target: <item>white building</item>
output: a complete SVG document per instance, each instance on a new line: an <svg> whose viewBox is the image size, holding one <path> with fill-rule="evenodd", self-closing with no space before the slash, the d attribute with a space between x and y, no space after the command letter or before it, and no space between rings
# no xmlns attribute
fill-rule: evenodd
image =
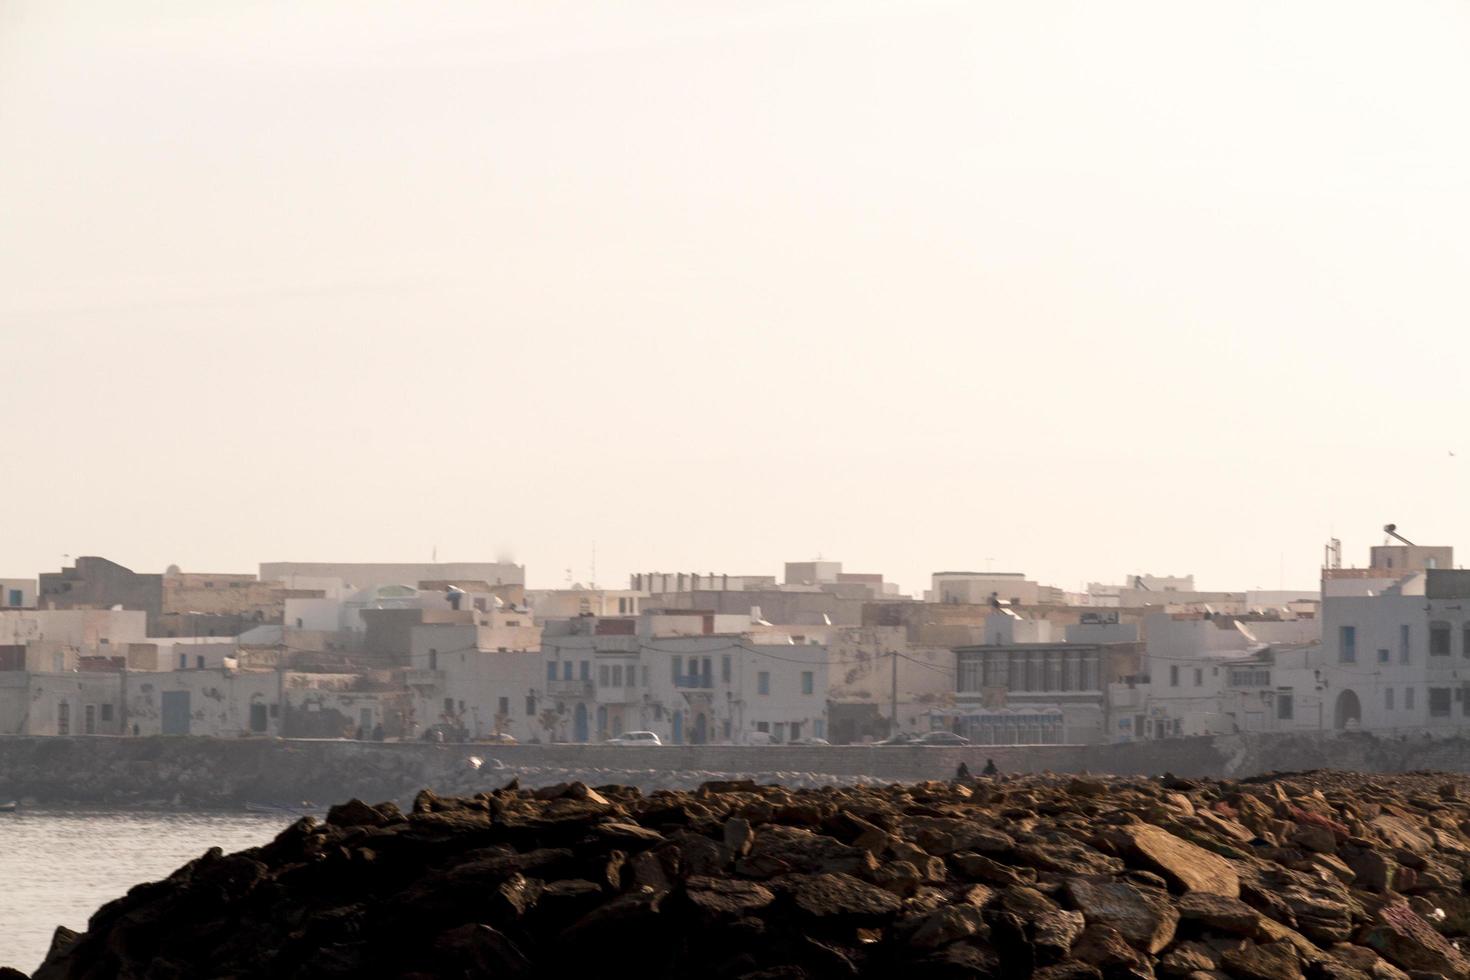
<svg viewBox="0 0 1470 980"><path fill-rule="evenodd" d="M658 632L659 618L647 614L638 619L584 620L550 625L543 637L544 671L540 691L552 704L561 720L547 733L558 740L596 741L630 730L651 730L670 743L748 742L758 738L781 742L825 736L828 683L828 650L821 643L764 643L746 632Z"/></svg>
<svg viewBox="0 0 1470 980"><path fill-rule="evenodd" d="M37 599L37 580L21 578L0 578L0 609L12 609L35 608Z"/></svg>
<svg viewBox="0 0 1470 980"><path fill-rule="evenodd" d="M539 721L546 704L541 684L543 660L538 646L528 650L508 650L486 645L495 640L494 629L472 624L436 623L411 627L407 682L413 697L413 716L419 730L439 724L464 731L474 738L502 732L523 741L546 738Z"/></svg>

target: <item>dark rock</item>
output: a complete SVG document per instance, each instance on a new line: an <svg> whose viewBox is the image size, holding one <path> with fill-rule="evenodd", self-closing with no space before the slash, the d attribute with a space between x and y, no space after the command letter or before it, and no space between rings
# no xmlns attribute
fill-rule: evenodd
<svg viewBox="0 0 1470 980"><path fill-rule="evenodd" d="M886 917L894 914L902 908L902 903L890 893L844 873L824 873L810 875L788 876L772 883L791 894L795 908L806 917L823 920L839 920L850 925L861 925L880 922Z"/></svg>
<svg viewBox="0 0 1470 980"><path fill-rule="evenodd" d="M1199 779L1168 790L1142 778L1013 776L974 788L938 781L906 786L795 790L743 781L649 794L564 773L540 791L512 786L463 798L421 792L409 813L352 800L331 809L327 823L299 820L267 845L231 856L213 849L160 882L141 885L95 912L81 936L62 930L34 980L280 976L285 978L539 976L766 978L982 977L1057 980L1208 980L1310 976L1314 980L1470 980L1470 964L1446 938L1470 936L1470 798L1463 779L1443 775L1363 776L1321 771L1227 785Z"/></svg>

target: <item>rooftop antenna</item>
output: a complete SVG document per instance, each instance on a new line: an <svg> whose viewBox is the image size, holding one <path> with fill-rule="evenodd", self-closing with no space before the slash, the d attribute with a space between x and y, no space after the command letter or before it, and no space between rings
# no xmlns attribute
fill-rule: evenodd
<svg viewBox="0 0 1470 980"><path fill-rule="evenodd" d="M1398 533L1396 524L1390 523L1384 525L1383 530L1388 536L1401 542L1405 545L1411 547L1415 546L1411 541Z"/></svg>

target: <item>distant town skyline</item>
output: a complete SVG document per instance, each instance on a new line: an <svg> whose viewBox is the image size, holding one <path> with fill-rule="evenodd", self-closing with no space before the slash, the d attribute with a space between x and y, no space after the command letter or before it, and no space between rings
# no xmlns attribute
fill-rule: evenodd
<svg viewBox="0 0 1470 980"><path fill-rule="evenodd" d="M1133 576L1141 575L1161 578L1193 576L1197 591L1313 591L1321 584L1314 571L1312 581L1297 583L1219 581L1192 568L1167 569L1144 567L1065 579L1053 578L1031 571L1032 562L1004 566L991 559L937 565L911 579L898 578L882 566L852 562L839 554L785 555L772 559L756 559L748 564L697 562L681 565L653 562L625 569L612 568L599 558L594 576L591 554L583 567L540 568L515 554L478 555L432 546L424 556L268 556L236 566L207 561L193 566L175 561L153 564L127 561L126 556L90 550L59 554L53 564L32 569L0 569L5 577L33 578L43 572L53 572L87 554L109 559L138 572L160 573L175 565L184 573L256 573L262 565L280 561L318 561L365 564L418 563L510 562L525 567L527 589L559 589L574 584L580 587L618 590L628 588L631 576L656 572L671 575L769 575L782 582L786 563L818 560L841 563L843 573L877 573L887 582L898 585L904 595L920 598L930 586L933 575L943 572L1006 573L1025 575L1027 579L1072 592L1085 591L1088 585L1129 585ZM1367 567L1369 546L1392 541L1380 534L1356 547L1354 542L1342 542L1342 563L1348 567ZM1454 543L1424 540L1420 544L1450 544ZM1319 564L1324 549L1318 548Z"/></svg>

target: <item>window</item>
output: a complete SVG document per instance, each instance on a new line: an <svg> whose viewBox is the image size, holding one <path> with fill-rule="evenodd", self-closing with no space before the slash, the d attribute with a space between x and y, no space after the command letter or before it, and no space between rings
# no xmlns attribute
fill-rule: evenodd
<svg viewBox="0 0 1470 980"><path fill-rule="evenodd" d="M610 670L607 664L599 665L598 676L598 684L603 687L609 686L610 680Z"/></svg>
<svg viewBox="0 0 1470 980"><path fill-rule="evenodd" d="M1410 662L1411 640L1411 627L1408 623L1400 626L1399 649L1399 662L1406 664ZM1410 707L1407 703L1405 707Z"/></svg>
<svg viewBox="0 0 1470 980"><path fill-rule="evenodd" d="M1292 693L1278 691L1276 698L1276 705L1277 711L1276 715L1278 720L1292 720L1294 717L1294 697Z"/></svg>
<svg viewBox="0 0 1470 980"><path fill-rule="evenodd" d="M1385 709L1389 711L1395 710L1395 689L1391 687L1385 688Z"/></svg>
<svg viewBox="0 0 1470 980"><path fill-rule="evenodd" d="M762 732L769 732L769 723L763 722L757 722L755 726L756 730Z"/></svg>
<svg viewBox="0 0 1470 980"><path fill-rule="evenodd" d="M825 722L821 719L813 719L813 735L818 738L825 738Z"/></svg>
<svg viewBox="0 0 1470 980"><path fill-rule="evenodd" d="M1340 626L1339 631L1339 662L1344 663L1356 663L1356 626Z"/></svg>
<svg viewBox="0 0 1470 980"><path fill-rule="evenodd" d="M1415 707L1415 688L1411 686L1405 688L1404 700L1403 702L1404 710L1413 710Z"/></svg>
<svg viewBox="0 0 1470 980"><path fill-rule="evenodd" d="M428 659L429 663L429 670L437 670L437 661L438 653L436 649L432 648L428 651L429 655Z"/></svg>
<svg viewBox="0 0 1470 980"><path fill-rule="evenodd" d="M1175 687L1179 687L1179 669L1178 665L1170 665L1170 686Z"/></svg>
<svg viewBox="0 0 1470 980"><path fill-rule="evenodd" d="M758 694L767 696L770 692L770 673L766 671L762 671L757 674L758 686Z"/></svg>
<svg viewBox="0 0 1470 980"><path fill-rule="evenodd" d="M619 614L625 614L627 601L626 597L620 597L618 601L618 610Z"/></svg>
<svg viewBox="0 0 1470 980"><path fill-rule="evenodd" d="M1194 686L1198 687L1202 686L1203 678L1203 672L1202 668L1194 668Z"/></svg>
<svg viewBox="0 0 1470 980"><path fill-rule="evenodd" d="M573 662L569 660L562 662L562 679L569 682L572 678L573 672Z"/></svg>
<svg viewBox="0 0 1470 980"><path fill-rule="evenodd" d="M683 669L683 660L682 656L673 656L671 662L671 674L673 682L677 688Z"/></svg>
<svg viewBox="0 0 1470 980"><path fill-rule="evenodd" d="M105 703L100 706L101 712L100 716L102 721L107 722L113 721L114 717L114 705L111 703Z"/></svg>
<svg viewBox="0 0 1470 980"><path fill-rule="evenodd" d="M579 679L583 681L591 681L590 661L584 660L579 662Z"/></svg>
<svg viewBox="0 0 1470 980"><path fill-rule="evenodd" d="M1428 702L1429 712L1430 717L1448 717L1451 713L1451 689L1446 687L1430 687L1429 692Z"/></svg>
<svg viewBox="0 0 1470 980"><path fill-rule="evenodd" d="M9 605L13 607L19 607L23 605L23 596L21 590L9 590Z"/></svg>
<svg viewBox="0 0 1470 980"><path fill-rule="evenodd" d="M1234 687L1269 687L1271 683L1271 673L1269 669L1263 666L1251 666L1239 668L1231 668L1229 673L1230 685Z"/></svg>
<svg viewBox="0 0 1470 980"><path fill-rule="evenodd" d="M57 731L58 735L70 735L70 706L68 702L60 701L57 707Z"/></svg>
<svg viewBox="0 0 1470 980"><path fill-rule="evenodd" d="M508 717L510 713L509 708L509 697L500 697L498 700L498 716L503 717Z"/></svg>
<svg viewBox="0 0 1470 980"><path fill-rule="evenodd" d="M1451 628L1449 623L1441 621L1435 621L1430 624L1429 635L1429 651L1432 656L1448 656L1451 652Z"/></svg>
<svg viewBox="0 0 1470 980"><path fill-rule="evenodd" d="M807 695L813 694L814 690L814 672L808 671L804 671L801 675L801 686L802 694Z"/></svg>
<svg viewBox="0 0 1470 980"><path fill-rule="evenodd" d="M452 715L454 712L454 698L444 698L443 703L443 713L446 715Z"/></svg>
<svg viewBox="0 0 1470 980"><path fill-rule="evenodd" d="M557 663L554 661L548 661L547 665L547 679L549 682L557 680Z"/></svg>
<svg viewBox="0 0 1470 980"><path fill-rule="evenodd" d="M179 662L177 667L181 670L187 669L188 663L187 658L187 654L180 653L178 657Z"/></svg>
<svg viewBox="0 0 1470 980"><path fill-rule="evenodd" d="M1390 660L1390 651L1384 647L1377 650L1378 662L1381 664L1387 664Z"/></svg>
<svg viewBox="0 0 1470 980"><path fill-rule="evenodd" d="M527 696L525 700L525 712L526 716L531 717L536 714L536 699L532 696Z"/></svg>
<svg viewBox="0 0 1470 980"><path fill-rule="evenodd" d="M84 706L84 734L96 734L96 705L92 704L88 704Z"/></svg>
<svg viewBox="0 0 1470 980"><path fill-rule="evenodd" d="M205 657L201 655L196 656L196 668L201 670L205 668Z"/></svg>
<svg viewBox="0 0 1470 980"><path fill-rule="evenodd" d="M732 677L732 662L729 654L721 657L721 681L726 684L730 684Z"/></svg>
<svg viewBox="0 0 1470 980"><path fill-rule="evenodd" d="M612 683L614 687L619 687L623 686L623 669L622 665L613 665L612 670ZM630 675L632 668L630 668Z"/></svg>

